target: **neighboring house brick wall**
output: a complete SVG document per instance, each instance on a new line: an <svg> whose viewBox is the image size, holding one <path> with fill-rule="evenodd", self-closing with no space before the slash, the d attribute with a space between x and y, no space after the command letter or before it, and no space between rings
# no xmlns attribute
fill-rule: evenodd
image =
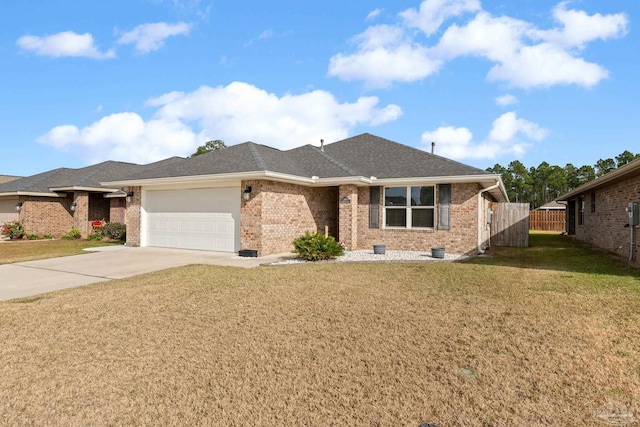
<svg viewBox="0 0 640 427"><path fill-rule="evenodd" d="M73 224L73 228L80 230L81 236L82 238L86 238L88 236L89 228L89 196L87 192L83 191L74 191L74 200L76 204L75 212L74 210L73 215L74 220Z"/></svg>
<svg viewBox="0 0 640 427"><path fill-rule="evenodd" d="M579 223L580 211L580 197L575 198L575 237L578 239L618 254L628 259L630 247L630 229L624 225L628 223L628 216L625 208L629 202L640 202L640 177L636 176L617 183L613 183L604 187L595 189L595 212L591 212L591 202L592 192L588 191L583 194L585 204L583 225ZM638 241L640 237L640 229L636 229L636 244L634 250L634 263L640 264L640 245Z"/></svg>
<svg viewBox="0 0 640 427"><path fill-rule="evenodd" d="M107 218L108 222L115 223L125 223L125 205L126 203L125 198L120 197L118 198L113 198L109 199L110 203L109 208L109 214Z"/></svg>
<svg viewBox="0 0 640 427"><path fill-rule="evenodd" d="M70 209L71 203L73 199L71 195L64 198L33 197L27 196L21 196L19 200L23 203L19 220L23 224L27 233L39 235L51 235L55 237L59 237L67 233L70 229L74 227L74 220L73 213Z"/></svg>
<svg viewBox="0 0 640 427"><path fill-rule="evenodd" d="M330 234L335 236L337 227L337 200L338 192L336 187L313 188L293 184L262 180L242 181L241 189L252 185L252 192L250 200L242 202L241 213L241 249L257 249L260 256L277 253L290 252L293 248L292 241L306 232L324 231L327 225Z"/></svg>
<svg viewBox="0 0 640 427"><path fill-rule="evenodd" d="M404 250L429 251L432 246L444 246L447 253L466 254L477 253L477 194L481 187L477 184L452 184L451 193L451 209L450 213L451 223L450 230L436 230L387 229L383 228L383 217L384 201L381 196L379 220L380 228L369 228L369 208L370 192L369 187L360 187L358 193L358 246L352 249L371 249L374 244L385 244L389 250ZM435 223L437 224L437 207ZM436 201L438 195L436 187Z"/></svg>
<svg viewBox="0 0 640 427"><path fill-rule="evenodd" d="M102 193L90 193L89 196L89 222L98 221L108 221L110 214L110 200L105 198Z"/></svg>
<svg viewBox="0 0 640 427"><path fill-rule="evenodd" d="M134 247L140 246L141 228L141 187L131 187L131 190L134 194L126 208L125 221L127 229L126 236L126 245Z"/></svg>

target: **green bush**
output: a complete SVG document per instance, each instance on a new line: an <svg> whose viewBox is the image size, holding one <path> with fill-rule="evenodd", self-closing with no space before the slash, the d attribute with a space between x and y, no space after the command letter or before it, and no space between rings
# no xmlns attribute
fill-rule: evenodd
<svg viewBox="0 0 640 427"><path fill-rule="evenodd" d="M101 229L102 234L106 237L110 239L115 240L126 241L126 225L121 223L106 223Z"/></svg>
<svg viewBox="0 0 640 427"><path fill-rule="evenodd" d="M26 239L31 240L38 240L39 238L39 236L35 234L27 234L26 237Z"/></svg>
<svg viewBox="0 0 640 427"><path fill-rule="evenodd" d="M98 231L88 235L87 240L92 241L100 241L105 238L101 231Z"/></svg>
<svg viewBox="0 0 640 427"><path fill-rule="evenodd" d="M293 241L294 251L300 257L309 261L314 261L331 259L343 255L344 250L341 244L332 237L327 237L319 232L312 234L306 231L305 235L298 238Z"/></svg>
<svg viewBox="0 0 640 427"><path fill-rule="evenodd" d="M53 239L53 236L49 234L46 234L42 236L42 239L49 240Z"/></svg>
<svg viewBox="0 0 640 427"><path fill-rule="evenodd" d="M2 234L12 239L22 239L25 235L25 231L23 225L18 221L13 221L15 222L10 222L3 224L1 228L2 230Z"/></svg>
<svg viewBox="0 0 640 427"><path fill-rule="evenodd" d="M66 232L68 233L60 238L63 240L76 240L81 238L81 231L77 229L73 228Z"/></svg>

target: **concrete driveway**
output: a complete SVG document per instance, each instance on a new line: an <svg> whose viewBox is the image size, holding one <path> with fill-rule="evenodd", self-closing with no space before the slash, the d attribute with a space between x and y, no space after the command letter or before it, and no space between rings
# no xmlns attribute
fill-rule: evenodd
<svg viewBox="0 0 640 427"><path fill-rule="evenodd" d="M86 254L11 264L0 265L0 301L27 297L62 289L76 287L115 279L119 279L164 269L192 264L205 264L249 268L291 257L290 253L257 258L241 258L233 253L227 253L155 248L136 248L117 246L115 247L94 248L95 252Z"/></svg>

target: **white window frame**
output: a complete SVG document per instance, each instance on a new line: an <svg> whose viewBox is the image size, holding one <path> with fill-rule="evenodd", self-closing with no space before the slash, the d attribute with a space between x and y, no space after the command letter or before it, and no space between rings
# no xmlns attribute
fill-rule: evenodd
<svg viewBox="0 0 640 427"><path fill-rule="evenodd" d="M437 223L436 196L437 196L436 189L436 185L411 185L407 186L397 185L390 185L383 188L382 200L383 216L382 227L385 229L398 229L405 230L403 229L424 230L434 230ZM434 205L430 206L411 206L411 188L415 187L429 187L433 188L433 195ZM407 206L402 206L394 207L386 205L386 190L389 188L405 188L406 194ZM433 211L433 226L429 227L414 227L412 224L412 210L415 209L425 210L430 209ZM387 226L386 224L387 209L406 209L406 227L400 226Z"/></svg>

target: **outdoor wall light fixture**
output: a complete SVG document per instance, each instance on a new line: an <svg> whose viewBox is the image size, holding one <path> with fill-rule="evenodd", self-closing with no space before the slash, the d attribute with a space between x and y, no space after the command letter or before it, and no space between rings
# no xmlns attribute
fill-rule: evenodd
<svg viewBox="0 0 640 427"><path fill-rule="evenodd" d="M248 201L252 192L252 186L247 186L243 192L243 197L245 201Z"/></svg>
<svg viewBox="0 0 640 427"><path fill-rule="evenodd" d="M23 202L18 202L15 206L15 210L18 212L20 212L23 205Z"/></svg>
<svg viewBox="0 0 640 427"><path fill-rule="evenodd" d="M77 207L77 202L75 201L74 200L70 206L70 210L72 211L75 211Z"/></svg>
<svg viewBox="0 0 640 427"><path fill-rule="evenodd" d="M135 192L131 191L126 194L126 202L129 203L130 203L133 197L134 197L134 193Z"/></svg>

